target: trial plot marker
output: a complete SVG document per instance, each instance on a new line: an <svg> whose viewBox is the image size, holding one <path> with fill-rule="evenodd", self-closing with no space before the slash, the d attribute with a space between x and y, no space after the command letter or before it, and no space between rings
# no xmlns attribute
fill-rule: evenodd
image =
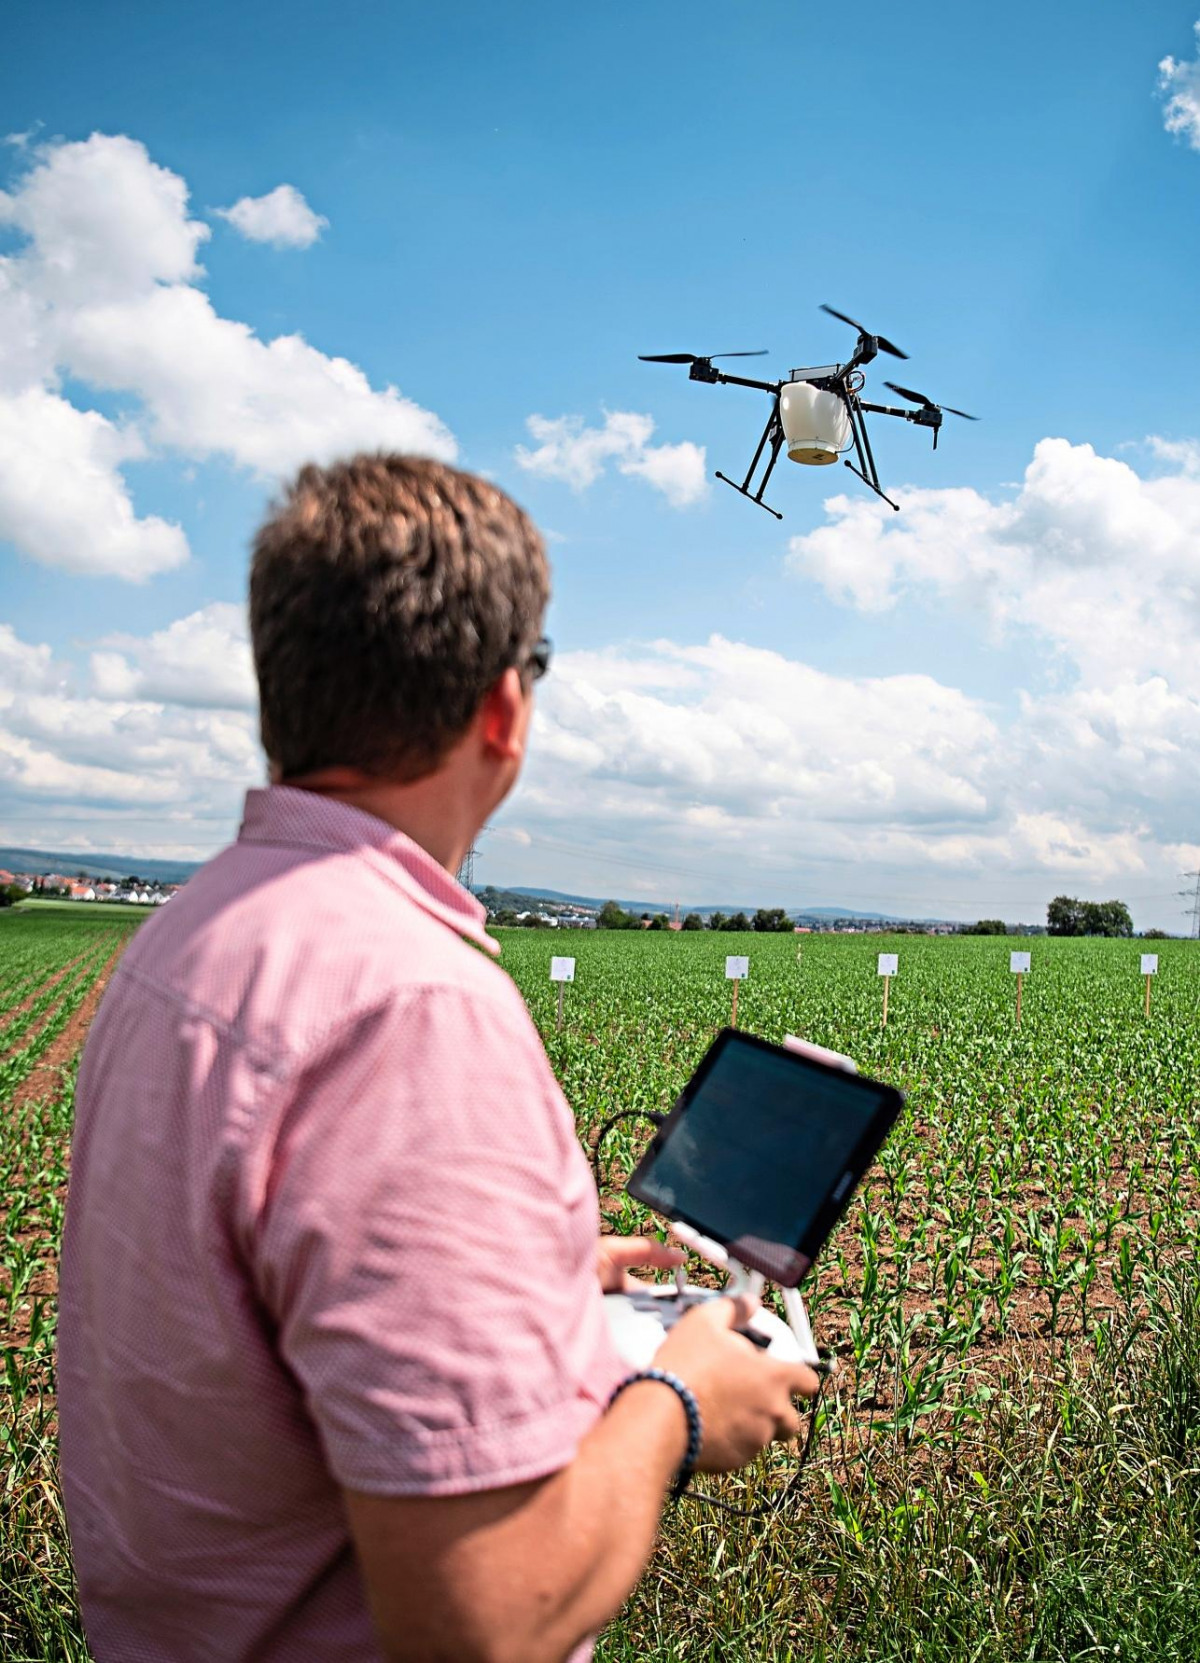
<svg viewBox="0 0 1200 1663"><path fill-rule="evenodd" d="M1146 1019L1151 1015L1151 981L1158 971L1158 954L1141 954L1141 972L1145 979L1145 1001L1144 1008Z"/></svg>
<svg viewBox="0 0 1200 1663"><path fill-rule="evenodd" d="M883 978L882 1026L886 1027L888 1019L889 990L891 977L898 973L898 954L879 953L878 958L878 975Z"/></svg>
<svg viewBox="0 0 1200 1663"><path fill-rule="evenodd" d="M1020 1026L1021 1021L1022 987L1024 974L1029 973L1031 966L1031 952L1012 951L1010 955L1010 973L1016 974L1017 980L1016 1007L1016 1025Z"/></svg>
<svg viewBox="0 0 1200 1663"><path fill-rule="evenodd" d="M725 962L725 976L733 983L732 996L731 1026L737 1028L738 985L741 979L747 979L749 972L749 958L745 956L727 956Z"/></svg>
<svg viewBox="0 0 1200 1663"><path fill-rule="evenodd" d="M573 982L576 962L573 957L562 957L556 956L551 958L550 973L550 981L558 984L557 1026L560 1031L563 1023L564 984Z"/></svg>

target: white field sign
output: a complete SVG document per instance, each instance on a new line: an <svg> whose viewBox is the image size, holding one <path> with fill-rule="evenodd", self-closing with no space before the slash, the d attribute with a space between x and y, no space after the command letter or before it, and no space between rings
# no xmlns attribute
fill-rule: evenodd
<svg viewBox="0 0 1200 1663"><path fill-rule="evenodd" d="M727 979L732 981L732 993L731 1026L736 1028L737 1022L738 988L740 980L748 978L749 972L749 958L745 956L727 956L725 962L725 974Z"/></svg>
<svg viewBox="0 0 1200 1663"><path fill-rule="evenodd" d="M888 1012L890 981L892 977L898 973L898 954L879 953L878 958L878 975L883 978L882 1026L886 1027L888 1019Z"/></svg>
<svg viewBox="0 0 1200 1663"><path fill-rule="evenodd" d="M1141 954L1141 972L1145 979L1145 989L1144 1012L1147 1019L1151 1013L1151 980L1158 972L1158 954Z"/></svg>
<svg viewBox="0 0 1200 1663"><path fill-rule="evenodd" d="M1024 975L1030 972L1031 966L1031 952L1011 951L1010 956L1010 973L1015 974L1017 978L1016 991L1016 1025L1020 1026L1021 1021L1022 987Z"/></svg>
<svg viewBox="0 0 1200 1663"><path fill-rule="evenodd" d="M563 1012L565 984L574 982L576 960L572 957L553 956L550 962L550 981L558 984L557 1027L561 1030L563 1023Z"/></svg>

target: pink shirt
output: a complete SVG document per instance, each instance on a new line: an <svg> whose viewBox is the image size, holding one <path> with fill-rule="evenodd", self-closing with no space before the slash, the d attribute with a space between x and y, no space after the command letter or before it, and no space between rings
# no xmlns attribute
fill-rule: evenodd
<svg viewBox="0 0 1200 1663"><path fill-rule="evenodd" d="M132 939L90 1030L80 1073L61 1279L59 1382L63 1486L88 1637L99 1663L378 1660L338 1486L387 1495L451 1495L532 1480L567 1465L623 1370L608 1341L596 1271L597 1200L573 1122L519 993L490 958L482 908L413 842L374 817L298 790L250 791L241 835Z"/></svg>

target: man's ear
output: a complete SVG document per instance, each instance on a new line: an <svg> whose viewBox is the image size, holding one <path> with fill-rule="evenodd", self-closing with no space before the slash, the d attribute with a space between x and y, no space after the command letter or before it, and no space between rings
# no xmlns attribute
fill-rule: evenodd
<svg viewBox="0 0 1200 1663"><path fill-rule="evenodd" d="M480 710L481 734L486 750L497 760L520 761L524 753L528 698L518 671L510 666L486 694Z"/></svg>

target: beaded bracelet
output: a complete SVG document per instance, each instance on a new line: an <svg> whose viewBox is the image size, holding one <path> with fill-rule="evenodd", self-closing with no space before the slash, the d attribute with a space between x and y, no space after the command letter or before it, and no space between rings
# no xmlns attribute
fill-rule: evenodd
<svg viewBox="0 0 1200 1663"><path fill-rule="evenodd" d="M677 1376L667 1371L652 1367L629 1374L617 1385L611 1394L606 1407L610 1408L622 1392L633 1384L644 1381L658 1382L670 1387L678 1396L684 1408L688 1423L688 1441L685 1453L672 1486L671 1494L672 1500L678 1500L687 1488L699 1457L702 1441L702 1423L698 1403L690 1388Z"/></svg>

